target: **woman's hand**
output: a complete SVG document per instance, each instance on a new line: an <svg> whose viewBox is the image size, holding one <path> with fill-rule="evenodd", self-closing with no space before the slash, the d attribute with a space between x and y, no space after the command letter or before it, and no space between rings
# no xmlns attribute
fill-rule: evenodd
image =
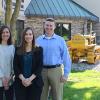
<svg viewBox="0 0 100 100"><path fill-rule="evenodd" d="M36 75L32 74L30 77L25 79L24 84L25 82L24 86L27 87L31 85L32 83L32 79L33 81L36 77Z"/></svg>
<svg viewBox="0 0 100 100"><path fill-rule="evenodd" d="M32 79L33 81L36 77L36 75L32 74L29 78L25 78L21 73L19 76L19 77L21 80L23 85L26 87L30 86L32 83Z"/></svg>
<svg viewBox="0 0 100 100"><path fill-rule="evenodd" d="M9 89L9 85L10 77L5 77L3 78L2 79L2 83L4 87L5 90L8 90Z"/></svg>
<svg viewBox="0 0 100 100"><path fill-rule="evenodd" d="M21 75L20 73L19 78L22 82L22 83L26 88L26 83L25 78L22 73Z"/></svg>
<svg viewBox="0 0 100 100"><path fill-rule="evenodd" d="M33 81L36 77L37 76L33 74L28 78L26 78L24 82L26 83L24 84L26 88L27 87L30 86L32 83L32 79Z"/></svg>
<svg viewBox="0 0 100 100"><path fill-rule="evenodd" d="M21 79L23 86L27 87L31 85L31 80L29 78L25 78L22 73L21 75L20 73L19 78L20 79Z"/></svg>
<svg viewBox="0 0 100 100"><path fill-rule="evenodd" d="M26 78L24 82L25 82L25 87L27 87L31 85L32 84L32 80L31 82L30 78Z"/></svg>

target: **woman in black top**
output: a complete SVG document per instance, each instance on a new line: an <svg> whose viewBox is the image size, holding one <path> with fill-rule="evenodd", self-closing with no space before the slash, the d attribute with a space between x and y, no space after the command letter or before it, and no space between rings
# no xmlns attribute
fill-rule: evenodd
<svg viewBox="0 0 100 100"><path fill-rule="evenodd" d="M43 51L41 47L39 47L35 46L35 41L33 33L33 30L29 27L25 29L22 35L21 43L20 47L17 47L15 51L14 64L15 81L15 92L16 100L40 100L41 92L42 92L43 82L41 75L42 68L43 64Z"/></svg>

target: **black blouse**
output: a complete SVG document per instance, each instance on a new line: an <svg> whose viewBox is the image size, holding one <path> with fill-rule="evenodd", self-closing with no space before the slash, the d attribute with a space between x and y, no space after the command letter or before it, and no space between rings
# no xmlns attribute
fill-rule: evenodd
<svg viewBox="0 0 100 100"><path fill-rule="evenodd" d="M41 73L43 66L43 51L42 47L36 47L32 52L32 66L31 70L32 74L35 74L36 76L37 79L40 75L41 77ZM15 78L19 78L19 74L23 74L23 70L24 64L23 60L24 54L20 54L16 51L18 51L18 47L15 51L14 62L14 68Z"/></svg>
<svg viewBox="0 0 100 100"><path fill-rule="evenodd" d="M23 61L24 65L23 70L23 75L25 78L29 78L32 74L32 62L33 58L32 60L33 57L31 57L35 55L32 55L32 54L31 50L30 52L26 52L23 57Z"/></svg>

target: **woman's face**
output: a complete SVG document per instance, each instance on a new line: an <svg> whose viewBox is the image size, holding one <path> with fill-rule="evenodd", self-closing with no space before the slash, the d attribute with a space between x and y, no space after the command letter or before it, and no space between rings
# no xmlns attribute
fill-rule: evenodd
<svg viewBox="0 0 100 100"><path fill-rule="evenodd" d="M2 41L6 41L7 42L10 37L10 33L8 28L5 28L2 33Z"/></svg>
<svg viewBox="0 0 100 100"><path fill-rule="evenodd" d="M25 42L29 44L30 43L32 43L33 37L33 35L32 30L27 30L25 36Z"/></svg>

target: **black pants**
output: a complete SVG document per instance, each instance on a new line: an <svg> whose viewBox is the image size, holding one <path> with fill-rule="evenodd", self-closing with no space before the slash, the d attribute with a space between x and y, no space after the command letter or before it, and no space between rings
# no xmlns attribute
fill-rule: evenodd
<svg viewBox="0 0 100 100"><path fill-rule="evenodd" d="M14 85L10 86L8 90L4 90L4 87L0 87L0 100L4 100L4 98L3 93L5 96L6 100L13 100L14 93L13 86Z"/></svg>
<svg viewBox="0 0 100 100"><path fill-rule="evenodd" d="M24 87L21 82L17 81L16 80L14 84L15 94L16 100L40 100L41 93L42 91L42 87L39 87L36 83L32 83L32 85L28 87Z"/></svg>

